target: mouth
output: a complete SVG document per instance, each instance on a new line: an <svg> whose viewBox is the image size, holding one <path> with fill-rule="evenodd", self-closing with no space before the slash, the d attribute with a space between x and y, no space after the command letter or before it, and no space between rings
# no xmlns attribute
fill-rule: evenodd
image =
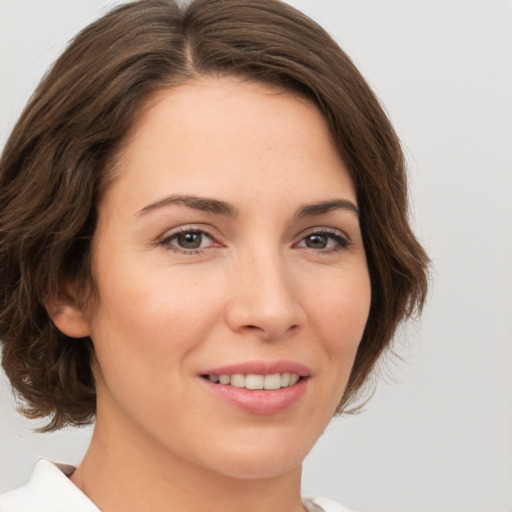
<svg viewBox="0 0 512 512"><path fill-rule="evenodd" d="M270 415L284 412L299 405L310 386L310 369L303 365L292 361L276 361L272 362L252 361L253 362L238 363L206 370L199 375L207 390L222 401L243 411L259 415Z"/></svg>
<svg viewBox="0 0 512 512"><path fill-rule="evenodd" d="M201 375L202 378L206 379L212 383L224 386L230 386L238 388L244 388L250 390L277 390L288 387L293 386L306 377L301 377L298 373L284 372L285 373L264 374L243 374L239 373L233 374L209 374Z"/></svg>

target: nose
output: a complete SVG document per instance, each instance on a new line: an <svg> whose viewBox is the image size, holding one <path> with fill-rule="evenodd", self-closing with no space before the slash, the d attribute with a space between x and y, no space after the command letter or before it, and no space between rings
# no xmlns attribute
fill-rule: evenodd
<svg viewBox="0 0 512 512"><path fill-rule="evenodd" d="M297 283L287 265L279 255L263 254L259 251L247 256L233 271L230 279L229 304L227 308L227 321L231 329L237 332L253 333L263 339L272 340L285 336L296 330L304 323L306 316L301 304Z"/></svg>

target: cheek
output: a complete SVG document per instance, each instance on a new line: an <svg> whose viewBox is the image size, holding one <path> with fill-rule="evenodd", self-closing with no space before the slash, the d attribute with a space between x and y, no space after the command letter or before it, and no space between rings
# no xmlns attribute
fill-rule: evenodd
<svg viewBox="0 0 512 512"><path fill-rule="evenodd" d="M98 277L100 301L96 324L109 323L112 329L124 331L128 334L142 333L153 334L155 343L159 338L158 333L168 331L170 326L186 323L191 312L201 311L200 306L207 302L205 287L199 280L190 281L190 272L186 274L164 264L155 264L144 254L139 258L118 256L110 261L98 261ZM151 338L145 340L143 335L139 340L150 342Z"/></svg>
<svg viewBox="0 0 512 512"><path fill-rule="evenodd" d="M98 397L102 396L101 401L103 416L110 416L112 410L121 410L128 416L143 422L146 417L164 424L169 421L166 411L174 410L174 402L185 400L183 388L180 384L188 370L181 363L201 338L196 322L192 321L189 301L180 300L178 293L174 293L162 282L151 282L147 274L144 279L134 277L129 284L119 285L121 281L112 273L110 279L103 282L98 313L94 320L92 334L97 360L97 383ZM106 406L110 412L105 413Z"/></svg>
<svg viewBox="0 0 512 512"><path fill-rule="evenodd" d="M209 291L217 289L200 279L193 282L176 272L167 273L160 268L146 268L133 271L125 265L108 265L99 277L100 289L100 301L91 329L99 362L104 374L108 373L118 380L125 379L128 367L132 376L142 376L154 382L162 373L175 376L178 359L183 357L202 340L213 326L215 316L214 311L218 303Z"/></svg>
<svg viewBox="0 0 512 512"><path fill-rule="evenodd" d="M325 367L331 370L325 374L325 379L336 383L332 388L335 394L334 400L335 406L339 402L349 378L355 358L358 347L362 338L368 317L371 300L371 289L369 277L364 267L359 272L347 273L343 279L335 280L340 282L340 286L333 286L332 282L322 293L317 293L312 299L309 307L311 324L311 329L317 334L325 361Z"/></svg>
<svg viewBox="0 0 512 512"><path fill-rule="evenodd" d="M350 272L344 272L342 276L333 280L322 290L313 296L309 308L314 316L316 326L324 333L323 337L331 343L333 350L342 350L346 347L358 345L362 337L369 313L371 300L371 288L369 276L365 266Z"/></svg>

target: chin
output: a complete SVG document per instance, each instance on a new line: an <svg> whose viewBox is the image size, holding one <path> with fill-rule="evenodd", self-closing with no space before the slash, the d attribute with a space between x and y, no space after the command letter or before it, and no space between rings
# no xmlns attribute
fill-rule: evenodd
<svg viewBox="0 0 512 512"><path fill-rule="evenodd" d="M217 473L237 479L263 479L274 478L300 469L303 461L310 449L302 448L298 442L290 443L282 442L278 445L261 441L254 443L250 446L237 446L235 442L227 446L225 453L209 453L215 461L208 467Z"/></svg>
<svg viewBox="0 0 512 512"><path fill-rule="evenodd" d="M240 464L234 463L220 470L223 475L231 478L247 480L262 480L275 478L289 473L295 470L300 470L302 464L302 460L286 461L271 461L267 460L263 461L250 461L246 460L240 461Z"/></svg>

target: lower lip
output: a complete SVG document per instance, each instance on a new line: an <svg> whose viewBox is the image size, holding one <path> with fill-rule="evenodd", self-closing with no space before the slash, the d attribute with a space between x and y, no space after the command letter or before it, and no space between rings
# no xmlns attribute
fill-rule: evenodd
<svg viewBox="0 0 512 512"><path fill-rule="evenodd" d="M251 390L244 388L239 388L229 385L225 385L213 383L206 379L201 378L207 388L217 396L240 409L254 414L265 415L270 415L285 411L298 403L304 394L308 383L309 378L302 378L296 384L276 390Z"/></svg>

